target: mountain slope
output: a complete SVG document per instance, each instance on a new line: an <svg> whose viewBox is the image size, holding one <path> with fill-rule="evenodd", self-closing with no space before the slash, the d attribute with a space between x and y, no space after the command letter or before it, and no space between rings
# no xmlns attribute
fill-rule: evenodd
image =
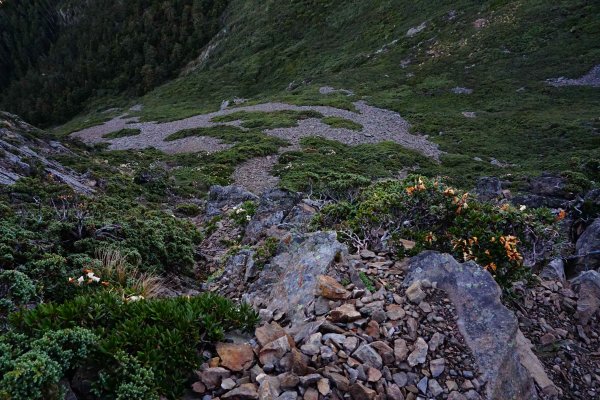
<svg viewBox="0 0 600 400"><path fill-rule="evenodd" d="M598 113L600 109L600 96L596 87L553 87L546 80L562 76L576 78L585 74L600 61L600 52L595 39L600 31L600 4L584 1L563 1L549 5L546 1L428 2L383 1L374 5L355 1L316 1L266 2L237 0L229 5L223 27L194 63L185 68L182 76L133 101L124 98L104 99L91 104L86 113L58 131L64 133L95 124L121 112L122 108L107 114L100 113L109 108L141 103L143 110L131 113L147 121L174 120L217 109L224 100L247 98L251 104L274 100L303 105L329 105L352 110L355 99L365 99L369 104L396 111L412 124L414 132L429 136L446 154L442 159L441 173L468 183L480 175L537 174L543 170L584 172L596 180L600 143ZM324 95L318 90L324 86L348 89L356 93L354 97L339 92ZM314 171L294 171L302 175Z"/></svg>

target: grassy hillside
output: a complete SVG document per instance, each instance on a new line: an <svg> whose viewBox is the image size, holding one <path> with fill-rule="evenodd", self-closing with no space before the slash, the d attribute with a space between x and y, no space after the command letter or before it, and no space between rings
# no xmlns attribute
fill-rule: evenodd
<svg viewBox="0 0 600 400"><path fill-rule="evenodd" d="M400 112L412 125L415 132L428 135L447 153L438 172L470 181L481 174L537 173L543 170L582 170L587 161L599 158L600 98L599 89L587 87L550 87L544 80L555 77L579 77L600 61L600 50L596 40L600 31L600 3L585 1L561 1L550 4L546 1L442 1L433 3L425 1L387 1L373 2L323 0L282 2L238 0L232 1L227 11L223 29L210 44L212 50L204 63L196 63L187 74L152 91L140 99L102 99L89 108L89 112L59 130L61 134L110 117L98 111L140 102L144 107L140 114L143 120L171 120L217 109L224 99L243 97L254 103L276 100L297 104L320 104L352 109L352 102L362 98L370 104ZM339 94L321 95L318 88L325 85L353 90L357 96ZM457 87L471 88L472 94L456 94L451 91ZM424 23L424 29L412 36L407 35L408 30ZM463 112L472 112L475 118L464 117ZM504 168L490 164L495 158Z"/></svg>

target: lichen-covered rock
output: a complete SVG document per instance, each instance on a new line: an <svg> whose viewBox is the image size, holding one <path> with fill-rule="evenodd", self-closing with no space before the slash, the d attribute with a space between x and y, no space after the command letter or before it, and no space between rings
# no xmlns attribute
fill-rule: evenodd
<svg viewBox="0 0 600 400"><path fill-rule="evenodd" d="M577 303L577 317L581 325L586 325L590 319L600 308L600 273L596 271L585 271L576 278L571 281L573 285L579 293L579 297Z"/></svg>
<svg viewBox="0 0 600 400"><path fill-rule="evenodd" d="M433 252L425 252L411 260L409 273L406 280L407 286L418 280L426 279L432 282L436 282L438 287L444 290L456 308L458 316L458 326L467 344L471 349L487 383L486 389L489 399L518 399L528 400L537 398L531 376L521 364L516 343L518 325L516 316L500 302L501 290L490 274L481 267L472 262L460 264L450 255Z"/></svg>
<svg viewBox="0 0 600 400"><path fill-rule="evenodd" d="M329 266L341 257L347 250L346 246L337 241L335 232L316 232L310 234L293 237L280 253L274 257L261 273L261 278L249 286L243 298L250 303L286 313L291 320L303 321L305 317L304 308L314 300L317 287L317 276L325 274Z"/></svg>
<svg viewBox="0 0 600 400"><path fill-rule="evenodd" d="M577 262L579 271L593 270L600 268L600 254L596 253L596 252L600 251L600 218L598 218L590 225L586 229L576 242L576 255L579 256Z"/></svg>

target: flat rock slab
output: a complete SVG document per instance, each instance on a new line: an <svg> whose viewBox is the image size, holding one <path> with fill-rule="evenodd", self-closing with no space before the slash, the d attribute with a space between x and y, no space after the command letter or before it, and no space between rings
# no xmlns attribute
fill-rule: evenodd
<svg viewBox="0 0 600 400"><path fill-rule="evenodd" d="M335 232L316 232L305 235L301 235L291 239L286 248L273 258L261 273L261 278L251 285L244 296L244 300L259 307L268 306L272 310L286 313L292 321L305 319L304 307L314 299L317 287L317 276L325 274L328 268L342 254L347 252L347 247L337 241Z"/></svg>
<svg viewBox="0 0 600 400"><path fill-rule="evenodd" d="M514 314L503 305L500 300L501 290L490 274L475 263L471 262L460 264L450 255L433 252L425 252L411 260L409 271L406 281L407 286L421 279L436 282L439 288L445 291L455 307L458 315L458 327L466 342L472 351L481 372L487 383L486 389L488 398L492 400L498 399L529 400L537 397L531 376L521 363L517 348L518 322Z"/></svg>

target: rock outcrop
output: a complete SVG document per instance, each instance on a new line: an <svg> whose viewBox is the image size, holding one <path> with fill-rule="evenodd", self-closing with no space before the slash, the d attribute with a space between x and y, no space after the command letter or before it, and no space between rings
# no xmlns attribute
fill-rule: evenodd
<svg viewBox="0 0 600 400"><path fill-rule="evenodd" d="M519 331L517 317L500 302L501 290L490 274L475 263L469 262L461 264L448 255L426 251L411 261L407 284L423 280L433 282L447 293L457 310L459 329L473 353L487 383L487 395L489 399L535 399L536 395L532 379L522 364L519 356L517 338Z"/></svg>
<svg viewBox="0 0 600 400"><path fill-rule="evenodd" d="M94 182L49 158L54 155L73 154L68 149L58 142L51 139L42 131L26 123L16 116L5 112L0 112L0 185L10 185L16 183L19 179L39 173L39 169L54 179L67 185L77 192L86 195L94 194Z"/></svg>

